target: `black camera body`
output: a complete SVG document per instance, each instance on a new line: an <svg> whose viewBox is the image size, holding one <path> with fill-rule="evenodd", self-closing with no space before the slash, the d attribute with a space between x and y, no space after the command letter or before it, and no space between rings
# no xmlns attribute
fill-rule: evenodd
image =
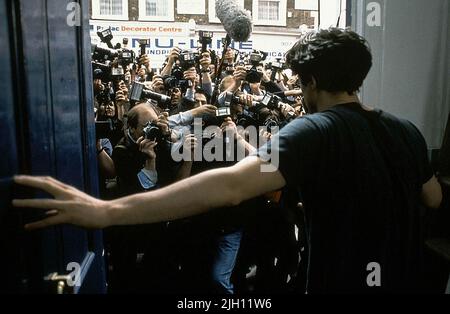
<svg viewBox="0 0 450 314"><path fill-rule="evenodd" d="M133 82L130 93L130 100L134 102L134 103L148 99L158 102L158 105L162 108L168 108L170 105L171 101L171 97L161 94L156 93L150 90L145 87L145 84L137 82Z"/></svg>
<svg viewBox="0 0 450 314"><path fill-rule="evenodd" d="M235 94L232 93L227 91L223 105L218 106L216 112L216 119L217 123L219 126L223 123L226 118L231 117L231 106L235 104L239 103L239 98L233 95Z"/></svg>
<svg viewBox="0 0 450 314"><path fill-rule="evenodd" d="M124 80L125 80L125 73L124 68L120 65L117 67L112 67L111 70L111 75L112 81L117 82Z"/></svg>
<svg viewBox="0 0 450 314"><path fill-rule="evenodd" d="M281 104L280 104L282 100L280 97L270 93L266 93L262 100L261 99L260 104L266 107L271 110L280 110L281 108Z"/></svg>
<svg viewBox="0 0 450 314"><path fill-rule="evenodd" d="M156 141L157 143L161 143L163 139L163 134L161 130L158 125L153 122L148 122L144 128L143 131L145 140L146 139L152 141Z"/></svg>
<svg viewBox="0 0 450 314"><path fill-rule="evenodd" d="M196 67L196 64L198 64L200 57L199 53L190 51L189 50L185 50L180 53L179 58L180 66L183 72L188 70L193 67Z"/></svg>
<svg viewBox="0 0 450 314"><path fill-rule="evenodd" d="M112 81L111 70L111 66L110 68L109 64L105 64L97 62L92 62L93 77L94 81L95 79L99 79L103 82L107 82Z"/></svg>
<svg viewBox="0 0 450 314"><path fill-rule="evenodd" d="M270 80L275 82L276 74L288 68L285 63L286 62L283 62L281 58L277 58L276 61L266 64L265 68L266 70L270 70L272 71Z"/></svg>
<svg viewBox="0 0 450 314"><path fill-rule="evenodd" d="M180 62L174 66L172 70L171 75L163 77L164 84L166 89L180 88L181 90L185 90L192 87L192 82L184 79L184 72L197 65L200 59L200 55L196 52L192 52L188 50L185 50L180 53L178 60Z"/></svg>
<svg viewBox="0 0 450 314"><path fill-rule="evenodd" d="M182 90L185 90L191 87L192 87L192 82L183 78L183 73L180 68L175 67L173 71L172 70L172 75L166 76L163 77L163 80L166 91L174 88L178 88Z"/></svg>
<svg viewBox="0 0 450 314"><path fill-rule="evenodd" d="M112 132L113 132L119 128L117 123L115 123L110 119L109 119L105 121L96 121L95 123L96 137L97 140L102 139L109 138Z"/></svg>
<svg viewBox="0 0 450 314"><path fill-rule="evenodd" d="M117 82L125 79L125 71L123 66L119 64L117 67L112 67L110 61L106 61L106 63L101 63L93 61L92 64L93 75L93 79L101 79L103 83L104 82Z"/></svg>
<svg viewBox="0 0 450 314"><path fill-rule="evenodd" d="M268 70L277 71L281 71L287 69L285 62L283 62L281 58L277 58L276 61L270 62L266 64L265 69Z"/></svg>
<svg viewBox="0 0 450 314"><path fill-rule="evenodd" d="M248 64L252 66L251 67L247 72L246 81L250 83L257 83L261 82L261 81L263 74L257 70L257 67L261 65L263 61L265 61L267 57L268 54L264 52L258 51L253 51L249 56L248 60Z"/></svg>
<svg viewBox="0 0 450 314"><path fill-rule="evenodd" d="M134 51L127 49L122 49L118 52L118 56L119 64L125 67L132 63L134 63L136 58L135 53Z"/></svg>
<svg viewBox="0 0 450 314"><path fill-rule="evenodd" d="M191 68L191 66L185 69L181 64L179 65L175 65L172 70L171 75L165 76L163 78L164 83L166 90L172 89L174 88L178 88L182 90L185 90L191 87L192 87L192 82L184 79L184 72L190 68ZM185 66L188 64L184 64ZM195 61L194 64L195 66Z"/></svg>

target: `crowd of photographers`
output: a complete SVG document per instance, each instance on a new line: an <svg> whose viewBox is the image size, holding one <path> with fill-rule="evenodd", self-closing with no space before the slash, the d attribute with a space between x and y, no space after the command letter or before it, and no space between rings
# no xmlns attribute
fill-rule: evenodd
<svg viewBox="0 0 450 314"><path fill-rule="evenodd" d="M214 139L224 143L233 142L234 156L239 149L250 155L280 128L304 114L301 91L297 84L298 77L290 75L281 62L267 62L265 52L242 53L229 47L220 55L207 49L213 34L200 32L200 48L188 52L174 47L161 69L152 68L152 59L145 54L146 40L140 41L141 50L139 55L127 48L128 44L126 40L120 45L113 46L111 32L99 32L100 39L110 48L93 47L93 68L98 158L101 196L107 200L159 188L209 169L234 165L238 158L227 158L212 160L194 157L196 149L204 147ZM104 233L109 269L108 280L110 292L159 292L190 293L285 292L304 291L303 263L306 259L301 204L296 203L298 192L286 189L239 205L182 221L169 222L162 224L111 228ZM259 139L256 143L249 141L247 127L258 127ZM242 211L242 207L250 207L245 218L235 219L234 213ZM190 156L181 160L174 160L174 152ZM194 131L196 126L203 130L199 136Z"/></svg>

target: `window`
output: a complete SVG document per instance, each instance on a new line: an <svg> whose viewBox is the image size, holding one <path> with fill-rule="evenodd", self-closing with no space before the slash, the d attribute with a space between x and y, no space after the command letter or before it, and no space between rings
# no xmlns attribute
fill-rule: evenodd
<svg viewBox="0 0 450 314"><path fill-rule="evenodd" d="M220 21L217 16L216 14L215 7L216 0L209 0L208 2L208 6L209 22L212 23L220 23ZM244 0L237 0L238 4L240 4L244 9Z"/></svg>
<svg viewBox="0 0 450 314"><path fill-rule="evenodd" d="M139 20L146 21L174 21L174 0L139 0Z"/></svg>
<svg viewBox="0 0 450 314"><path fill-rule="evenodd" d="M279 2L277 1L259 1L258 14L258 19L261 20L278 21L279 19Z"/></svg>
<svg viewBox="0 0 450 314"><path fill-rule="evenodd" d="M128 0L92 0L92 19L101 19L122 20L128 20Z"/></svg>
<svg viewBox="0 0 450 314"><path fill-rule="evenodd" d="M252 11L253 21L255 25L267 25L282 26L286 26L286 9L287 5L286 0L253 0L253 6Z"/></svg>

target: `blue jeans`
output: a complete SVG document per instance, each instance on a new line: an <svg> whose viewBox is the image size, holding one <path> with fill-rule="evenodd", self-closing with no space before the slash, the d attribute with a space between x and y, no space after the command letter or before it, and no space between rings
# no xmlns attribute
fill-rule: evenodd
<svg viewBox="0 0 450 314"><path fill-rule="evenodd" d="M233 284L231 282L231 276L236 263L236 261L242 237L242 229L234 232L222 235L217 239L217 243L212 262L212 283L215 293L224 294L233 294L234 290Z"/></svg>

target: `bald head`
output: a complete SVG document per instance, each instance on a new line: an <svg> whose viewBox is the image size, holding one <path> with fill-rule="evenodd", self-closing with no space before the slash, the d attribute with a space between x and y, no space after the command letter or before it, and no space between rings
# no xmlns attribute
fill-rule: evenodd
<svg viewBox="0 0 450 314"><path fill-rule="evenodd" d="M142 103L137 105L131 109L128 113L128 127L130 131L131 136L136 140L143 136L143 129L148 122L158 122L158 116L152 106L147 103Z"/></svg>

